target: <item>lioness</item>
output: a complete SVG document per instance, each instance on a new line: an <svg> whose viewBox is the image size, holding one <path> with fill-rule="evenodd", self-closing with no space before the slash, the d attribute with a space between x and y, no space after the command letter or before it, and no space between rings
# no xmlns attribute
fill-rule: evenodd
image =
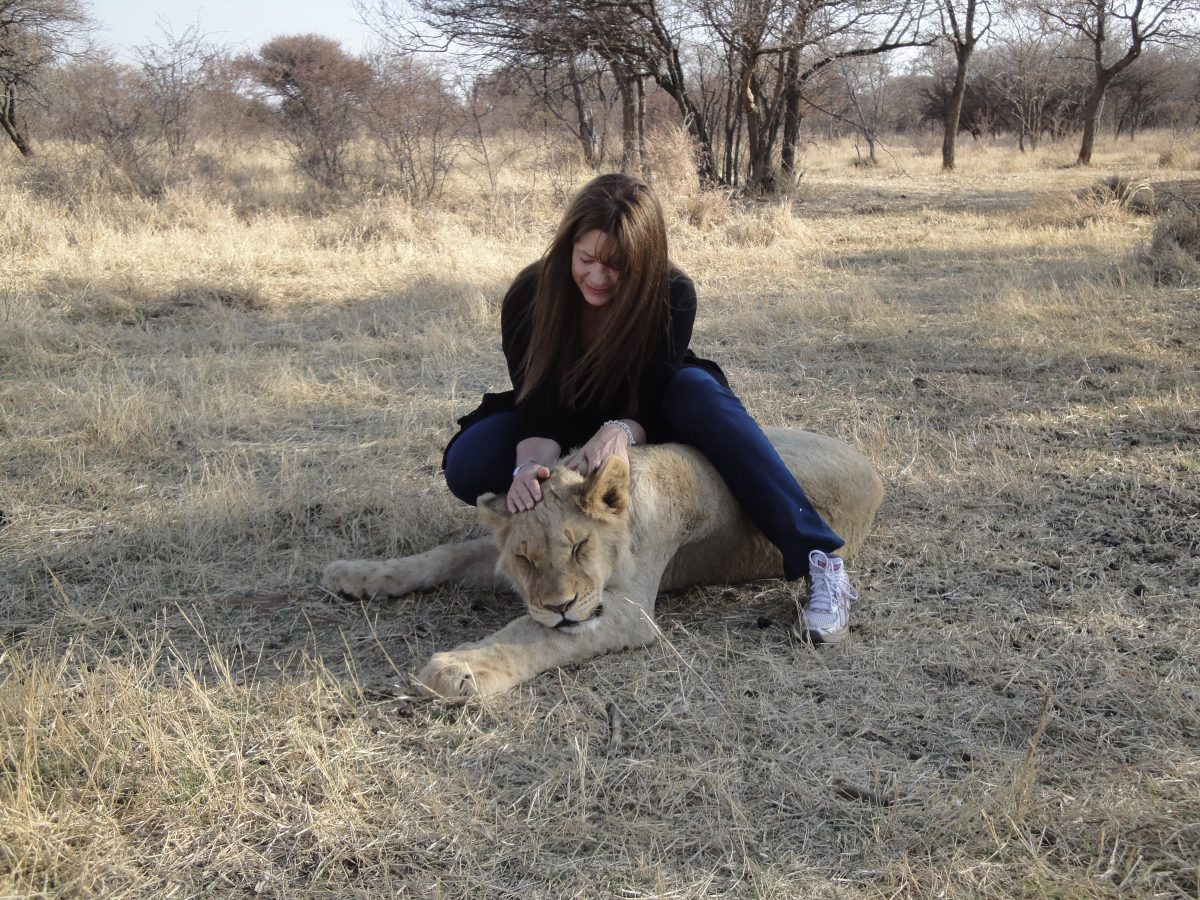
<svg viewBox="0 0 1200 900"><path fill-rule="evenodd" d="M325 568L321 586L332 592L362 598L394 597L449 582L472 588L515 587L527 604L527 613L485 639L435 654L415 678L419 691L452 701L504 691L552 668L583 661L609 651L646 644L655 638L654 611L657 592L708 583L732 583L782 576L781 556L744 514L710 463L689 445L667 444L632 448L628 463L613 456L586 477L560 466L544 485L544 499L531 511L510 515L504 497L485 493L476 503L480 517L495 536L446 545L410 557L384 561L334 561ZM846 543L839 553L849 558L861 547L883 498L883 483L864 455L839 440L803 431L776 428L764 430L819 512Z"/></svg>

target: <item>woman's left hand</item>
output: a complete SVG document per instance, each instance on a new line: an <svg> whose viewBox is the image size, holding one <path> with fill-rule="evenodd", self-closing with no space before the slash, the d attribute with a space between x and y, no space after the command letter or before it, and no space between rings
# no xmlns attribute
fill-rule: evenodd
<svg viewBox="0 0 1200 900"><path fill-rule="evenodd" d="M598 468L608 457L617 456L628 462L629 437L624 428L614 424L606 424L585 444L570 455L563 465L584 475ZM641 428L629 420L625 420L635 435L635 439L639 442L644 441L644 433Z"/></svg>

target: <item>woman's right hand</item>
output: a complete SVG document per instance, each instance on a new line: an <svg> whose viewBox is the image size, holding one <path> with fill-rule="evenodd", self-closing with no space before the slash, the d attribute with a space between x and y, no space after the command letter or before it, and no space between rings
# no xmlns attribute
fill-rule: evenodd
<svg viewBox="0 0 1200 900"><path fill-rule="evenodd" d="M550 477L550 468L531 460L522 464L517 471L507 496L507 509L514 514L530 510L542 499L541 482Z"/></svg>

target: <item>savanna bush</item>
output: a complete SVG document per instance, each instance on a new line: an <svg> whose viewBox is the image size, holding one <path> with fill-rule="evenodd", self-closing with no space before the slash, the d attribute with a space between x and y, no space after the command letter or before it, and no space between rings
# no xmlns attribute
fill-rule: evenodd
<svg viewBox="0 0 1200 900"><path fill-rule="evenodd" d="M1117 210L1149 215L1153 213L1156 207L1154 187L1149 181L1132 176L1119 174L1107 177L1081 193L1080 198L1085 204L1089 204L1098 210L1107 207Z"/></svg>
<svg viewBox="0 0 1200 900"><path fill-rule="evenodd" d="M1178 204L1162 216L1156 224L1147 255L1147 262L1155 282L1164 285L1187 285L1200 284L1200 210L1189 204Z"/></svg>
<svg viewBox="0 0 1200 900"><path fill-rule="evenodd" d="M677 198L695 196L701 189L697 168L697 147L686 130L676 125L667 125L652 130L644 142L643 157L645 176L661 195L673 196Z"/></svg>

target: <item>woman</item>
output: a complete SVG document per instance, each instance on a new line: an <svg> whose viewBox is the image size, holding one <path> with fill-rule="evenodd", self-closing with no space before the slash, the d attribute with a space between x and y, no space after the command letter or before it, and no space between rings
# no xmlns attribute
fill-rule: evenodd
<svg viewBox="0 0 1200 900"><path fill-rule="evenodd" d="M542 498L541 484L564 451L575 448L564 464L585 473L613 454L626 458L629 446L674 441L691 444L707 456L753 521L781 551L788 580L808 579L808 600L793 631L818 642L837 642L848 634L848 606L856 596L841 558L832 553L844 543L819 516L769 441L735 395L718 365L695 356L689 348L697 301L692 281L668 260L665 220L655 195L644 181L615 173L594 178L573 199L545 256L519 273L502 302L502 344L513 386L512 392L485 395L482 406L459 421L461 429L443 454L443 470L452 493L469 504L484 492L507 493L508 509L515 514L532 509Z"/></svg>

